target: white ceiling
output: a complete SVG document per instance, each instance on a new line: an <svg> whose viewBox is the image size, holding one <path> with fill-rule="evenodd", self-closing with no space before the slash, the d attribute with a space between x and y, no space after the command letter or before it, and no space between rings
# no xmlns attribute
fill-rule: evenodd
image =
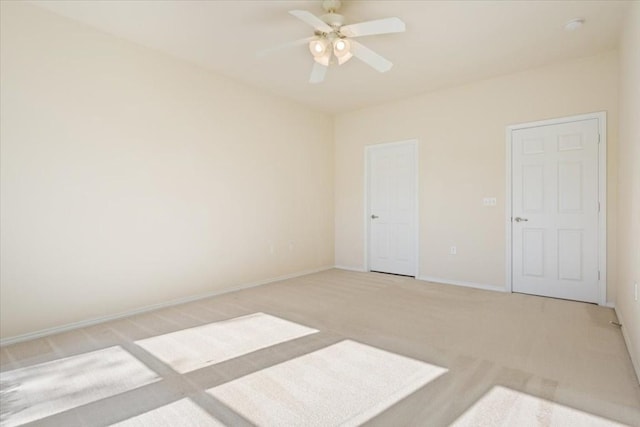
<svg viewBox="0 0 640 427"><path fill-rule="evenodd" d="M257 0L163 1L79 1L35 0L35 4L116 35L204 66L222 75L297 101L320 111L338 113L409 96L443 87L452 86L568 59L591 55L616 47L622 19L629 2L617 1L421 1L388 0L364 1L344 0L340 11L350 23L395 16L405 21L408 29L405 33L366 37L358 40L392 61L395 65L388 73L380 74L355 58L341 66L330 67L324 84L310 85L307 80L313 63L306 45L290 49L259 59L254 55L258 50L289 41L311 36L314 29L286 13L293 9L305 9L319 16L323 13L320 0L280 1ZM563 24L575 17L586 18L586 25L578 31L566 32Z"/></svg>

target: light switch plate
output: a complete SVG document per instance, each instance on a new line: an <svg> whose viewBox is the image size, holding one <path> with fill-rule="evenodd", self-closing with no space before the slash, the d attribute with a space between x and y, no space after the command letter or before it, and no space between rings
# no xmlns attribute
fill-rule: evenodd
<svg viewBox="0 0 640 427"><path fill-rule="evenodd" d="M487 197L483 198L483 205L486 206L496 206L497 204L497 198L493 197Z"/></svg>

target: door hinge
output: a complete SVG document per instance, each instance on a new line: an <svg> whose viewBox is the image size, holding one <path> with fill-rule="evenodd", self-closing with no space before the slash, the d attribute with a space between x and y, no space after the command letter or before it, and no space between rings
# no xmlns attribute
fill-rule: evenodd
<svg viewBox="0 0 640 427"><path fill-rule="evenodd" d="M601 136L602 135L598 134L598 144L602 143L601 142Z"/></svg>
<svg viewBox="0 0 640 427"><path fill-rule="evenodd" d="M598 271L598 280L602 279L601 278L601 274L599 270Z"/></svg>
<svg viewBox="0 0 640 427"><path fill-rule="evenodd" d="M601 210L601 205L599 201L598 202L598 212L602 211Z"/></svg>

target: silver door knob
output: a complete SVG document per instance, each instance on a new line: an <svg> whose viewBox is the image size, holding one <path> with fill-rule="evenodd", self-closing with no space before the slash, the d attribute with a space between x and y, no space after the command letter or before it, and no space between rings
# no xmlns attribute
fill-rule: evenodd
<svg viewBox="0 0 640 427"><path fill-rule="evenodd" d="M517 222L525 221L525 222L529 220L526 218L517 217L513 219Z"/></svg>
<svg viewBox="0 0 640 427"><path fill-rule="evenodd" d="M371 215L371 219L375 219L379 218L377 215L373 214Z"/></svg>

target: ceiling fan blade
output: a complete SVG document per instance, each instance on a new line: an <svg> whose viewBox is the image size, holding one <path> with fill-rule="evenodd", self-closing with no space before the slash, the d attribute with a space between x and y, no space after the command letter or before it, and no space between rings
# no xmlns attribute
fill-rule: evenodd
<svg viewBox="0 0 640 427"><path fill-rule="evenodd" d="M391 69L393 65L392 63L380 55L368 48L359 43L354 40L350 40L351 46L351 51L353 55L378 71L383 73Z"/></svg>
<svg viewBox="0 0 640 427"><path fill-rule="evenodd" d="M331 27L319 18L307 11L301 10L292 10L288 13L294 16L313 27L318 31L325 33L329 33L333 32L333 28Z"/></svg>
<svg viewBox="0 0 640 427"><path fill-rule="evenodd" d="M312 36L307 38L297 40L285 43L275 46L261 50L255 53L258 58L261 58L267 55L284 49L298 46L307 44L316 37Z"/></svg>
<svg viewBox="0 0 640 427"><path fill-rule="evenodd" d="M315 83L320 83L324 80L328 67L314 61L314 63L310 77L309 82L312 83L317 84Z"/></svg>
<svg viewBox="0 0 640 427"><path fill-rule="evenodd" d="M345 36L350 37L358 37L372 35L393 33L397 33L406 31L405 23L400 19L396 17L363 22L344 26L340 28L340 32Z"/></svg>

